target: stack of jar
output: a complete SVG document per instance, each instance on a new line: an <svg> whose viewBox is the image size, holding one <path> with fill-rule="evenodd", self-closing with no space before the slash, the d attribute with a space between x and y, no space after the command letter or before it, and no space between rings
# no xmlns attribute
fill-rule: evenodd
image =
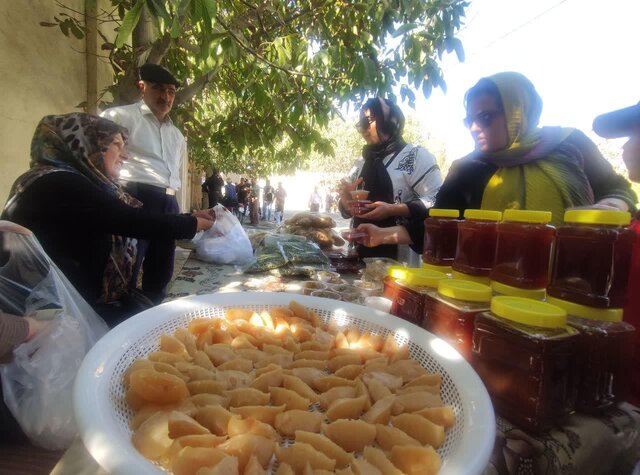
<svg viewBox="0 0 640 475"><path fill-rule="evenodd" d="M623 307L625 303L633 238L633 232L627 228L630 222L630 214L625 212L604 210L570 210L565 213L563 226L558 227L551 280L547 289L548 301L566 310L569 315L569 324L580 332L579 352L581 364L577 409L592 413L626 397L635 328L622 321Z"/></svg>
<svg viewBox="0 0 640 475"><path fill-rule="evenodd" d="M440 281L438 287L425 292L423 327L449 341L477 368L495 402L498 412L531 430L544 429L556 419L576 408L591 413L625 397L634 328L621 321L631 254L632 232L626 228L630 220L629 213L613 211L567 211L564 225L556 229L550 225L551 212L506 210L502 217L478 210L467 210L463 222L456 210L431 210L425 223L424 266L469 281L462 289L456 280ZM489 275L493 293L512 299L492 306L492 312L488 312L487 289L481 288ZM473 328L472 348L468 343ZM551 305L540 302L547 297Z"/></svg>

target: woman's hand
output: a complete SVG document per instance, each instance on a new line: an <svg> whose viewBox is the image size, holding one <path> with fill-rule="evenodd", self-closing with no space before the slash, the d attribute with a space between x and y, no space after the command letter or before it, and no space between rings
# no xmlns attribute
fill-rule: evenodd
<svg viewBox="0 0 640 475"><path fill-rule="evenodd" d="M209 229L213 226L214 222L213 220L205 218L197 217L196 215L197 223L197 231L205 231Z"/></svg>
<svg viewBox="0 0 640 475"><path fill-rule="evenodd" d="M199 218L206 219L213 221L216 219L214 209L212 208L208 208L210 209L202 210L196 210L192 212L192 216Z"/></svg>
<svg viewBox="0 0 640 475"><path fill-rule="evenodd" d="M355 181L351 183L341 179L338 189L339 195L339 205L340 203L344 209L349 210L350 204L352 200L351 195L351 191L356 190L359 185L363 182L363 178L361 177Z"/></svg>
<svg viewBox="0 0 640 475"><path fill-rule="evenodd" d="M374 221L382 220L387 218L396 216L405 217L409 216L409 210L407 205L401 203L393 204L379 201L368 204L368 208L372 210L362 215L358 216L363 219Z"/></svg>
<svg viewBox="0 0 640 475"><path fill-rule="evenodd" d="M576 207L568 208L568 210L597 210L620 211L630 211L627 203L620 199L614 198L605 198L597 202L592 205L580 206Z"/></svg>
<svg viewBox="0 0 640 475"><path fill-rule="evenodd" d="M376 247L380 245L387 244L395 245L400 244L412 244L412 241L405 227L403 226L395 226L386 228L382 228L370 223L362 223L355 229L360 232L366 232L367 236L357 240L358 243L368 247Z"/></svg>
<svg viewBox="0 0 640 475"><path fill-rule="evenodd" d="M0 220L0 232L10 232L14 233L29 236L33 233L28 229L12 222L3 220Z"/></svg>
<svg viewBox="0 0 640 475"><path fill-rule="evenodd" d="M50 322L46 321L37 320L31 317L24 317L28 324L28 333L26 341L29 341L44 329ZM19 316L15 318L20 318Z"/></svg>

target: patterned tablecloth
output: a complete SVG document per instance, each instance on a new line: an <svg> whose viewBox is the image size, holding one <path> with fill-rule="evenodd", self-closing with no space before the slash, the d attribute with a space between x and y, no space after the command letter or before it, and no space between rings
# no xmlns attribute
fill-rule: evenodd
<svg viewBox="0 0 640 475"><path fill-rule="evenodd" d="M501 418L497 417L497 436L491 460L483 475L574 474L611 474L622 475L631 473L633 466L640 458L640 409L628 404L622 404L598 417L574 414L561 426L543 435L530 436ZM169 292L167 301L184 296L220 292L244 291L261 289L273 291L284 290L287 284L295 290L296 281L283 282L278 278L261 274L245 275L233 266L211 265L190 257L179 272Z"/></svg>

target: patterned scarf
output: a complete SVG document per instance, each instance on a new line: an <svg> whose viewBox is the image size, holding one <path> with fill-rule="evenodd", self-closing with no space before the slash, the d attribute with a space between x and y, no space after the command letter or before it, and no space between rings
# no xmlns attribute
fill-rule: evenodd
<svg viewBox="0 0 640 475"><path fill-rule="evenodd" d="M593 191L583 169L584 159L581 151L566 140L576 129L556 127L537 127L542 105L542 101L529 80L519 73L505 72L489 77L496 85L500 93L507 125L509 145L506 149L487 155L476 157L499 166L485 189L482 200L482 208L499 210L512 209L547 210L553 213L552 223L557 225L562 223L565 210L570 207L594 204Z"/></svg>
<svg viewBox="0 0 640 475"><path fill-rule="evenodd" d="M18 178L12 188L6 207L11 206L27 188L39 178L48 174L63 171L79 174L87 179L103 192L114 196L128 205L141 208L142 203L122 190L120 186L105 174L103 159L103 153L117 134L121 134L126 142L128 134L126 129L109 120L84 113L72 113L70 114L45 116L37 126L32 140L30 170ZM116 301L126 294L136 257L137 249L136 239L113 235L111 252L103 275L102 292L98 302L105 303Z"/></svg>

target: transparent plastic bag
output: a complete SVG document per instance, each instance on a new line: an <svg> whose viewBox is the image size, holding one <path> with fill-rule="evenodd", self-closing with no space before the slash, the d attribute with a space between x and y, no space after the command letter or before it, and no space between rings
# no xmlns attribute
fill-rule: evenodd
<svg viewBox="0 0 640 475"><path fill-rule="evenodd" d="M62 273L49 258L34 237L8 232L0 232L0 308L3 312L21 316L33 315L37 318L50 319L50 323L36 336L15 349L13 362L0 366L4 402L33 444L51 450L65 449L70 445L77 433L72 406L73 385L77 371L86 353L108 330L107 325L84 300Z"/></svg>
<svg viewBox="0 0 640 475"><path fill-rule="evenodd" d="M201 236L196 236L196 257L202 261L221 264L231 264L244 265L253 259L253 249L247 235L239 221L234 215L221 205L218 205L213 208L216 216L216 221L212 227L208 230L203 232Z"/></svg>

